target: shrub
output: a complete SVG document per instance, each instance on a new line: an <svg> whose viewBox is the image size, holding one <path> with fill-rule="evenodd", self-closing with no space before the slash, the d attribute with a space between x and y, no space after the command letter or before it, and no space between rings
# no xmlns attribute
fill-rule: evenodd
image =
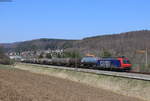
<svg viewBox="0 0 150 101"><path fill-rule="evenodd" d="M14 61L12 60L7 56L6 56L2 47L0 47L0 64L10 65L14 64Z"/></svg>
<svg viewBox="0 0 150 101"><path fill-rule="evenodd" d="M80 58L81 56L79 52L77 51L74 51L70 52L64 52L63 55L64 58Z"/></svg>
<svg viewBox="0 0 150 101"><path fill-rule="evenodd" d="M51 53L47 53L46 56L46 58L51 59L52 57Z"/></svg>

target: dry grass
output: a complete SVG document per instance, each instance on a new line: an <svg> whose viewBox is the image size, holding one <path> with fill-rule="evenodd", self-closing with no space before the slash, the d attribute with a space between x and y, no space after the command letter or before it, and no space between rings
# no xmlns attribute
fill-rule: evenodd
<svg viewBox="0 0 150 101"><path fill-rule="evenodd" d="M15 67L18 68L20 68L25 70L29 70L29 71L42 74L46 74L49 75L66 79L82 83L92 86L105 89L107 90L111 90L113 92L124 95L132 97L136 97L145 100L150 101L150 83L149 81L137 80L125 78L116 77L100 75L93 74L87 73L77 72L65 70L57 69L47 68L43 68L39 66L28 65L24 64L19 64Z"/></svg>
<svg viewBox="0 0 150 101"><path fill-rule="evenodd" d="M63 79L58 78L45 75L31 73L27 71L25 71L14 69L0 69L0 101L142 101L135 98L123 96L123 95L116 94L109 91L92 87L79 83L74 82L69 80Z"/></svg>

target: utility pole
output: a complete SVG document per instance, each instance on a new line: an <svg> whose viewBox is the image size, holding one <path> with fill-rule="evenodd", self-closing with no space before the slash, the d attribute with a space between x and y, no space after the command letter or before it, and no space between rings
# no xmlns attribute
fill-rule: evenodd
<svg viewBox="0 0 150 101"><path fill-rule="evenodd" d="M148 49L146 47L145 54L145 58L146 60L145 65L147 68L148 64Z"/></svg>
<svg viewBox="0 0 150 101"><path fill-rule="evenodd" d="M75 65L75 71L77 71L77 56L76 51L77 53L77 48L75 48L74 51L74 55L75 55L74 59Z"/></svg>

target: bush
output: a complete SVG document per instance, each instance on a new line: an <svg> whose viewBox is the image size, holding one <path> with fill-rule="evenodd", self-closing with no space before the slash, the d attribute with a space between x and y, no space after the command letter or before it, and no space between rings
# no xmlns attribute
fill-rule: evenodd
<svg viewBox="0 0 150 101"><path fill-rule="evenodd" d="M7 56L6 56L2 47L0 47L0 64L10 65L14 64L14 61L12 60Z"/></svg>
<svg viewBox="0 0 150 101"><path fill-rule="evenodd" d="M145 64L143 64L139 67L141 67L140 70L140 72L149 73L150 73L150 63L147 67Z"/></svg>
<svg viewBox="0 0 150 101"><path fill-rule="evenodd" d="M14 63L14 61L10 59L6 56L1 58L0 59L0 64L9 65L15 64Z"/></svg>
<svg viewBox="0 0 150 101"><path fill-rule="evenodd" d="M51 53L47 53L46 56L46 58L51 59L52 57Z"/></svg>
<svg viewBox="0 0 150 101"><path fill-rule="evenodd" d="M81 56L79 52L77 51L74 51L70 52L64 52L63 55L64 58L80 58Z"/></svg>
<svg viewBox="0 0 150 101"><path fill-rule="evenodd" d="M150 73L150 63L147 67L145 64L133 64L132 67L132 71L137 72Z"/></svg>
<svg viewBox="0 0 150 101"><path fill-rule="evenodd" d="M44 55L43 57L44 53L41 53L39 57L37 58L44 58Z"/></svg>

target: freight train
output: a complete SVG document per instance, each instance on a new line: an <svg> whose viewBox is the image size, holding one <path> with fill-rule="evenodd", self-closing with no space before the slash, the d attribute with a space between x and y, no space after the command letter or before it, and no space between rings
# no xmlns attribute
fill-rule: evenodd
<svg viewBox="0 0 150 101"><path fill-rule="evenodd" d="M131 70L132 65L129 60L129 59L125 57L121 57L107 58L101 58L90 56L86 56L86 57L79 59L81 58L61 58L45 59L26 59L21 62L23 62L27 63L42 64L49 65L64 66L72 67L81 68L99 69L108 70L123 70L127 71Z"/></svg>

